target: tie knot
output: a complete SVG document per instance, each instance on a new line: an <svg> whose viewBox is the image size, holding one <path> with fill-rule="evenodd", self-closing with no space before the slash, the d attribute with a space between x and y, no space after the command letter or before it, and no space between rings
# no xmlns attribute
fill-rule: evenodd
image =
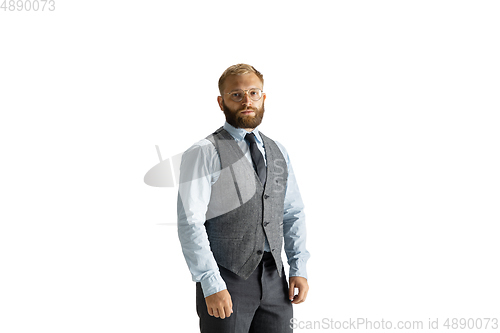
<svg viewBox="0 0 500 333"><path fill-rule="evenodd" d="M254 133L248 133L247 135L246 133L245 140L246 140L250 143L256 143L256 141Z"/></svg>

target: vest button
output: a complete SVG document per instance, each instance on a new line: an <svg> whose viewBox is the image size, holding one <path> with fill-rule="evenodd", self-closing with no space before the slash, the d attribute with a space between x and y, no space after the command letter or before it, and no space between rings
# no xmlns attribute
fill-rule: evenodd
<svg viewBox="0 0 500 333"><path fill-rule="evenodd" d="M263 226L264 224L264 228L265 227L270 223L268 222L264 222Z"/></svg>
<svg viewBox="0 0 500 333"><path fill-rule="evenodd" d="M264 199L270 198L269 197L269 195L265 194L264 195Z"/></svg>
<svg viewBox="0 0 500 333"><path fill-rule="evenodd" d="M257 253L259 255L261 255L263 252L260 250L258 250Z"/></svg>

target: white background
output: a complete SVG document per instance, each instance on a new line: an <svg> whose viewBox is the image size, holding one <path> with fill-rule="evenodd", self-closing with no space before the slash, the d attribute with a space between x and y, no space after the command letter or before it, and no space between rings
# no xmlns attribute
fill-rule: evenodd
<svg viewBox="0 0 500 333"><path fill-rule="evenodd" d="M294 307L296 319L303 321L362 318L374 321L421 320L427 325L428 319L500 317L499 225L500 219L499 93L500 83L500 4L496 1L150 1L56 1L55 12L0 12L0 189L1 193L0 268L0 332L196 332L198 325L194 299L194 286L177 239L176 220L176 188L152 188L143 182L144 174L159 161L154 145L159 145L164 158L176 155L223 124L224 118L216 103L218 78L228 66L243 62L254 66L265 75L266 114L260 130L283 144L289 151L307 210L310 292L306 303Z"/></svg>

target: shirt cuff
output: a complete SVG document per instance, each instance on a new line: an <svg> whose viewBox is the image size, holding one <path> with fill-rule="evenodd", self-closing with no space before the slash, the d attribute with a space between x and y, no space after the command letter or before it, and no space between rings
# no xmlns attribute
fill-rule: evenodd
<svg viewBox="0 0 500 333"><path fill-rule="evenodd" d="M306 262L305 262L301 260L298 260L291 264L290 263L289 276L289 277L296 276L298 276L303 277L307 279L307 273L306 266Z"/></svg>
<svg viewBox="0 0 500 333"><path fill-rule="evenodd" d="M225 289L227 289L225 282L222 278L219 272L217 271L216 273L207 278L202 280L201 282L201 286L205 297L209 296Z"/></svg>

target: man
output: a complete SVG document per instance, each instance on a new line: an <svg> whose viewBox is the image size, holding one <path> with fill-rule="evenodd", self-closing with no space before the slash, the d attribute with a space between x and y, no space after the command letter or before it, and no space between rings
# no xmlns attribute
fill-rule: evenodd
<svg viewBox="0 0 500 333"><path fill-rule="evenodd" d="M305 246L306 231L303 205L287 152L282 145L270 139L258 130L264 114L263 75L253 67L244 63L229 67L220 78L218 103L226 118L225 124L211 135L195 144L183 154L181 165L178 202L178 231L183 253L196 285L196 300L201 332L206 333L280 333L291 332L292 304L304 303L309 289L306 272L306 263L310 255ZM283 241L290 268L288 286L285 276L281 255Z"/></svg>

